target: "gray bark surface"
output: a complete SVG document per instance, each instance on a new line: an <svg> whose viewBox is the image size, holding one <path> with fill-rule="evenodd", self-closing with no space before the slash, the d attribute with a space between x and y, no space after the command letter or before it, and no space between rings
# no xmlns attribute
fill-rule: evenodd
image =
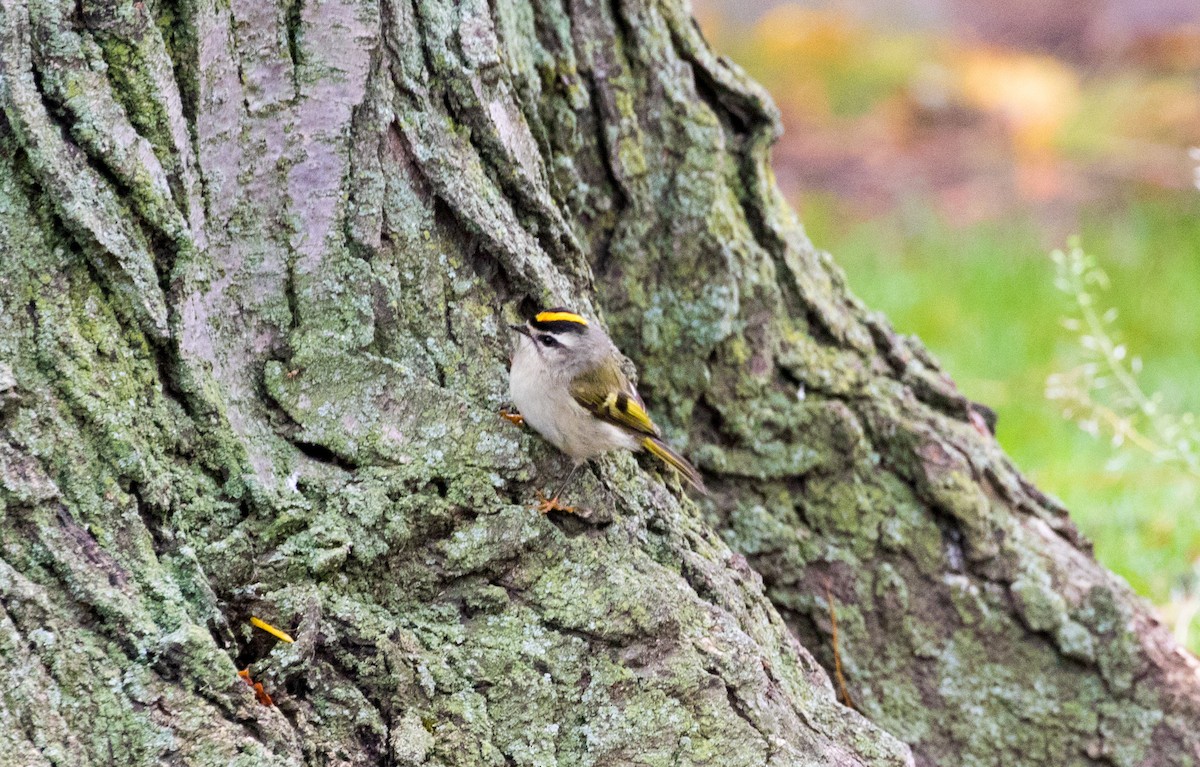
<svg viewBox="0 0 1200 767"><path fill-rule="evenodd" d="M1063 509L1022 479L988 433L986 410L964 399L925 351L850 297L828 255L814 250L771 180L768 152L779 124L765 93L707 47L685 7L671 0L477 0L76 2L0 0L0 671L0 764L9 765L1199 765L1200 670L1120 581L1097 566ZM537 515L530 504L569 467L546 443L504 421L510 320L558 303L603 320L640 372L640 387L658 421L703 471L714 495L689 501L651 462L616 455L579 474L568 499L588 508L582 518ZM841 664L860 714L837 703L829 677L835 613ZM297 642L283 645L247 624L252 614L292 632ZM262 706L236 673L248 666L276 703Z"/></svg>

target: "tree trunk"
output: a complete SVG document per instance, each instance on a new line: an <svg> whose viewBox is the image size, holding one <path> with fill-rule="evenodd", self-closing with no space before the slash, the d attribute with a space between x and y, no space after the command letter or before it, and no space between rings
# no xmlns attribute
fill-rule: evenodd
<svg viewBox="0 0 1200 767"><path fill-rule="evenodd" d="M763 91L709 51L683 6L673 0L482 0L76 2L0 0L0 668L0 763L14 765L288 764L505 765L1200 764L1200 671L1126 587L1094 562L1064 511L1015 472L988 432L988 411L965 400L914 339L901 338L848 294L828 256L814 251L770 179L768 151L779 124ZM691 502L650 463L622 454L599 461L568 490L583 516L537 515L530 502L569 466L551 447L496 415L507 396L508 321L555 303L601 318L640 370L640 387L657 419L704 471L713 496ZM859 714L837 703L828 674L838 659ZM247 624L253 614L296 635L287 645ZM264 706L236 672L244 667L275 701Z"/></svg>

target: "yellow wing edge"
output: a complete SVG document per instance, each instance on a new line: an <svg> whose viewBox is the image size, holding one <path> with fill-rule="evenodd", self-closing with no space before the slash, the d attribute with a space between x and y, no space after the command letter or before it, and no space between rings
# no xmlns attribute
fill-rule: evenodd
<svg viewBox="0 0 1200 767"><path fill-rule="evenodd" d="M624 392L611 392L603 400L591 399L585 396L575 395L576 401L589 410L598 418L641 434L658 437L659 430L635 396Z"/></svg>

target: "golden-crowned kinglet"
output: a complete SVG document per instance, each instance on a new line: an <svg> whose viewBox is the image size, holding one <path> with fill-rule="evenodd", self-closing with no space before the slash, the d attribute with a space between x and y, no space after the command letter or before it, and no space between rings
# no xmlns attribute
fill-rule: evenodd
<svg viewBox="0 0 1200 767"><path fill-rule="evenodd" d="M684 479L701 492L706 492L700 473L661 439L660 431L647 414L644 403L620 367L618 350L604 331L581 316L564 308L552 308L540 312L524 324L510 326L520 334L511 362L510 393L525 423L576 462L567 482L579 465L598 454L617 449L646 450L679 472ZM556 496L542 503L541 510L572 510L559 504Z"/></svg>

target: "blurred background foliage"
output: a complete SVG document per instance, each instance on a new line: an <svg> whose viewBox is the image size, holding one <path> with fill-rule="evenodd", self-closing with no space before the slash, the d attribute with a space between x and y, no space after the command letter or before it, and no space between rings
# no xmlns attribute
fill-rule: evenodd
<svg viewBox="0 0 1200 767"><path fill-rule="evenodd" d="M694 10L710 42L769 89L781 110L786 132L774 151L776 174L817 246L833 253L859 297L887 314L899 331L917 334L935 352L968 396L999 411L998 440L1039 486L1063 499L1104 563L1157 605L1193 650L1200 650L1200 509L1200 479L1100 429L1090 435L1045 394L1047 377L1076 367L1086 355L1078 335L1062 327L1073 301L1056 288L1050 253L1073 235L1110 279L1098 299L1117 309L1116 331L1139 360L1141 384L1169 414L1200 411L1200 171L1188 148L1200 146L1200 4L1192 0L918 0L791 4L757 0L696 0Z"/></svg>

